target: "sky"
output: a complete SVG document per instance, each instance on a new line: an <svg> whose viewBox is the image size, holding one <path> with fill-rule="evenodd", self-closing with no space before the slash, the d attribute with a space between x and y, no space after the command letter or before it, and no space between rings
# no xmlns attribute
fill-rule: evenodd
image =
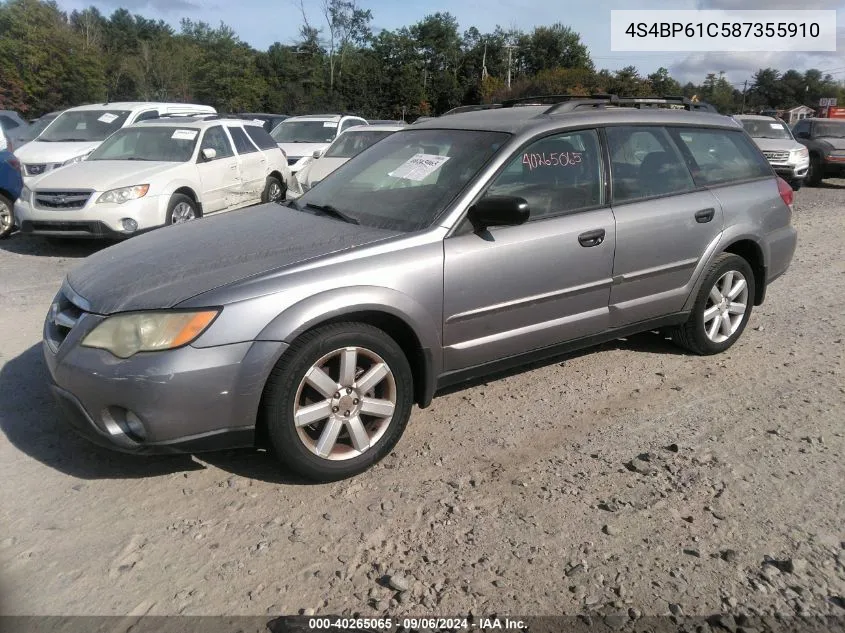
<svg viewBox="0 0 845 633"><path fill-rule="evenodd" d="M357 0L359 7L372 10L374 30L393 29L412 24L435 12L449 12L457 18L461 31L475 25L482 33L493 31L497 25L530 31L533 27L561 22L576 30L588 46L596 67L614 70L634 64L643 76L664 65L677 80L703 82L707 73L724 71L728 81L740 87L760 67L774 67L782 70L816 68L830 72L836 80L845 80L845 0L674 0L670 3L653 0ZM611 48L609 26L611 9L837 9L838 51L834 53L615 53ZM119 6L150 18L162 19L176 26L183 16L217 25L221 20L232 27L242 40L259 49L265 49L274 42L293 43L302 22L298 0L239 0L233 3L222 0L58 0L59 7L68 11L94 5L107 15ZM320 0L302 0L310 21L315 27L321 23Z"/></svg>

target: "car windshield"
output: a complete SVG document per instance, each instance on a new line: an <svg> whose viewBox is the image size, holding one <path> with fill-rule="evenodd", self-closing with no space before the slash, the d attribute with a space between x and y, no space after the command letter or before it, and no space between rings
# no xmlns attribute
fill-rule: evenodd
<svg viewBox="0 0 845 633"><path fill-rule="evenodd" d="M199 133L198 129L154 126L133 126L120 130L111 136L90 155L88 160L124 160L178 162L188 162L192 157Z"/></svg>
<svg viewBox="0 0 845 633"><path fill-rule="evenodd" d="M752 138L783 139L792 140L792 135L784 123L772 120L760 120L746 119L741 121L744 128Z"/></svg>
<svg viewBox="0 0 845 633"><path fill-rule="evenodd" d="M814 126L814 137L822 137L845 138L845 121L827 121L823 122L816 122Z"/></svg>
<svg viewBox="0 0 845 633"><path fill-rule="evenodd" d="M42 142L78 142L101 141L122 127L130 113L126 111L92 110L70 111L62 113L44 132L38 140Z"/></svg>
<svg viewBox="0 0 845 633"><path fill-rule="evenodd" d="M21 140L30 141L38 137L47 127L51 123L56 119L58 115L45 115L34 122L20 137Z"/></svg>
<svg viewBox="0 0 845 633"><path fill-rule="evenodd" d="M334 140L338 125L336 121L306 120L295 121L285 120L270 133L278 143L329 143Z"/></svg>
<svg viewBox="0 0 845 633"><path fill-rule="evenodd" d="M325 157L340 158L351 158L387 136L393 133L393 131L383 130L365 130L361 131L348 131L342 134L335 141L325 152Z"/></svg>
<svg viewBox="0 0 845 633"><path fill-rule="evenodd" d="M463 130L431 130L397 131L360 153L324 179L321 184L290 204L302 209L330 207L361 225L409 232L429 227L509 138L509 133Z"/></svg>

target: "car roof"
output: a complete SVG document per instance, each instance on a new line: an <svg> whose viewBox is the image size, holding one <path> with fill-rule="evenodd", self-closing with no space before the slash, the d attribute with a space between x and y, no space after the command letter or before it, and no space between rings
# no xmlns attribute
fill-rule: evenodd
<svg viewBox="0 0 845 633"><path fill-rule="evenodd" d="M220 118L216 117L210 118L185 116L186 117L162 117L140 121L129 127L141 126L146 127L154 126L167 127L194 128L201 129L223 124L245 126L250 125L250 121L237 118ZM261 127L255 123L254 127Z"/></svg>
<svg viewBox="0 0 845 633"><path fill-rule="evenodd" d="M289 117L282 122L283 123L290 121L304 121L308 120L323 121L339 121L345 117L360 118L364 121L363 117L359 117L358 115L344 114L311 114L309 115L302 115Z"/></svg>
<svg viewBox="0 0 845 633"><path fill-rule="evenodd" d="M69 108L65 111L71 112L97 110L125 110L132 111L158 107L177 108L181 107L206 111L210 113L214 111L213 107L197 104L191 104L168 102L113 102L111 103L100 103L88 104Z"/></svg>
<svg viewBox="0 0 845 633"><path fill-rule="evenodd" d="M781 121L776 117L764 115L748 114L737 114L732 117L739 120L748 120Z"/></svg>
<svg viewBox="0 0 845 633"><path fill-rule="evenodd" d="M398 131L406 128L407 126L403 124L371 124L369 125L360 125L352 126L343 131L344 133L352 131L359 131L363 132L374 131Z"/></svg>
<svg viewBox="0 0 845 633"><path fill-rule="evenodd" d="M518 134L537 128L552 128L564 126L618 124L688 124L730 128L736 128L740 123L726 116L708 112L661 108L609 107L571 111L564 113L546 113L553 106L547 105L536 106L532 105L474 111L433 118L413 125L411 129L459 129L483 131L494 131Z"/></svg>

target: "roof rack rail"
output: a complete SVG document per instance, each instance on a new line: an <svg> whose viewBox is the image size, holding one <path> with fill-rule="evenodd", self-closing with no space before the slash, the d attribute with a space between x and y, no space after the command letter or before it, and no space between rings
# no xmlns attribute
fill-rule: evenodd
<svg viewBox="0 0 845 633"><path fill-rule="evenodd" d="M536 105L557 105L574 101L582 102L586 100L594 100L607 101L615 99L615 95L603 94L581 95L560 94L540 95L511 99L503 101L501 106L506 108L519 106Z"/></svg>
<svg viewBox="0 0 845 633"><path fill-rule="evenodd" d="M454 114L492 109L496 109L504 107L502 104L496 103L490 104L480 104L460 106L447 111L439 116L444 116Z"/></svg>
<svg viewBox="0 0 845 633"><path fill-rule="evenodd" d="M677 95L668 95L664 96L632 97L619 97L619 105L639 108L648 107L658 107L662 105L671 105L680 106L689 111L698 111L717 112L717 110L713 105L706 102L693 101L685 96Z"/></svg>

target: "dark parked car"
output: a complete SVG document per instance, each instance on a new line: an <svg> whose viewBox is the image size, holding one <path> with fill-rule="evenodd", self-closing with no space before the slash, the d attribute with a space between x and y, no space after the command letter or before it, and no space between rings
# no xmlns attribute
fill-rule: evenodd
<svg viewBox="0 0 845 633"><path fill-rule="evenodd" d="M63 111L60 110L48 113L36 119L25 129L20 130L14 138L16 148L18 149L27 143L38 137L52 121L56 119Z"/></svg>
<svg viewBox="0 0 845 633"><path fill-rule="evenodd" d="M807 118L797 122L792 130L796 140L807 147L810 153L810 167L805 181L807 185L814 186L819 184L823 178L840 177L845 177L845 120L821 118Z"/></svg>
<svg viewBox="0 0 845 633"><path fill-rule="evenodd" d="M19 160L7 149L2 149L0 153L0 239L8 236L12 231L14 223L13 218L13 206L21 192L23 185ZM0 146L4 145L0 138ZM4 134L0 129L0 135Z"/></svg>

